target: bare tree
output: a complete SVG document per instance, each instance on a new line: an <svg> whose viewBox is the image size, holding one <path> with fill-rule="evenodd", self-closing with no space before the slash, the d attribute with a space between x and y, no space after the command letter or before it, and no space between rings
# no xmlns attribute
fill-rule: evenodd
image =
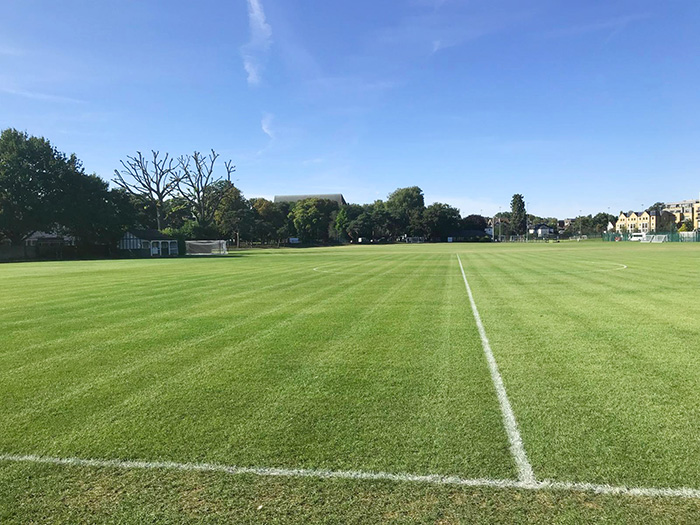
<svg viewBox="0 0 700 525"><path fill-rule="evenodd" d="M207 226L213 222L215 213L226 192L226 188L220 184L224 179L215 175L214 171L215 163L220 156L212 149L210 155L205 156L195 150L192 156L187 155L178 158L180 173L174 178L179 193L189 204L196 219L201 226ZM224 163L226 174L226 182L230 183L232 175L235 171L235 167L230 160Z"/></svg>
<svg viewBox="0 0 700 525"><path fill-rule="evenodd" d="M164 158L159 159L159 151L152 151L153 160L151 166L141 152L137 151L137 157L127 156L127 161L120 161L123 167L123 171L115 170L115 177L113 181L116 185L133 195L145 198L154 204L156 209L157 228L161 230L161 210L165 199L173 193L177 187L177 179L174 172L174 159L170 159L167 152ZM128 182L125 177L131 178L134 182Z"/></svg>

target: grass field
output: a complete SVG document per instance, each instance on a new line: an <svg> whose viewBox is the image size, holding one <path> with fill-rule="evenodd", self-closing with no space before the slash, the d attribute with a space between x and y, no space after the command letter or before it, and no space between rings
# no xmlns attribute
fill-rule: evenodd
<svg viewBox="0 0 700 525"><path fill-rule="evenodd" d="M499 245L463 244L354 247L243 252L223 258L31 263L0 265L0 522L288 521L367 522L518 522L529 521L696 522L700 520L700 246L586 242L580 243ZM460 267L461 262L489 343L534 481L524 478L494 379ZM643 487L638 495L619 493L630 487ZM656 489L690 489L661 495Z"/></svg>

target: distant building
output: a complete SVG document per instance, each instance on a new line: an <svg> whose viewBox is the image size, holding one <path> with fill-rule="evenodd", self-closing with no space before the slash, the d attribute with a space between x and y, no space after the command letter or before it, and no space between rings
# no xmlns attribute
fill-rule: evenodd
<svg viewBox="0 0 700 525"><path fill-rule="evenodd" d="M177 256L179 252L177 240L154 229L148 229L146 230L131 230L125 233L118 245L119 249L131 252L138 255L148 257L158 257Z"/></svg>
<svg viewBox="0 0 700 525"><path fill-rule="evenodd" d="M308 194L306 195L275 195L273 202L278 203L286 202L289 203L294 203L303 200L315 198L316 199L323 199L337 202L341 206L348 205L342 194Z"/></svg>
<svg viewBox="0 0 700 525"><path fill-rule="evenodd" d="M700 213L700 200L694 200L690 200L678 201L679 202L666 203L663 210L672 213L676 219L676 223L681 223L687 220L692 221L695 229L698 229L698 220Z"/></svg>
<svg viewBox="0 0 700 525"><path fill-rule="evenodd" d="M641 233L656 232L660 214L655 210L637 212L633 211L625 213L621 212L616 223L615 228L616 232Z"/></svg>
<svg viewBox="0 0 700 525"><path fill-rule="evenodd" d="M38 231L33 233L25 239L25 245L28 246L56 245L75 246L75 238L68 235L62 235L54 233Z"/></svg>
<svg viewBox="0 0 700 525"><path fill-rule="evenodd" d="M555 229L547 224L543 223L542 223L529 227L529 233L539 238L547 238L555 234Z"/></svg>

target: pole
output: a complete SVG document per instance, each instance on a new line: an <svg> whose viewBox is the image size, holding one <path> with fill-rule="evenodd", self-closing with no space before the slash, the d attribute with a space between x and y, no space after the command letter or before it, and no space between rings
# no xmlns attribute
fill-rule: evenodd
<svg viewBox="0 0 700 525"><path fill-rule="evenodd" d="M525 213L526 211L526 242L529 242L529 226L528 207L528 203L524 203L526 204Z"/></svg>

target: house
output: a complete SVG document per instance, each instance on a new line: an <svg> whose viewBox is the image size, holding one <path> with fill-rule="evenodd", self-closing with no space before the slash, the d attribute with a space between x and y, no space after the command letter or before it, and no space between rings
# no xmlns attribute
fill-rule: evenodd
<svg viewBox="0 0 700 525"><path fill-rule="evenodd" d="M543 223L539 223L539 224L529 227L529 233L536 236L538 238L547 238L555 234L555 229L547 224Z"/></svg>
<svg viewBox="0 0 700 525"><path fill-rule="evenodd" d="M25 246L39 246L56 245L75 246L75 238L68 235L62 235L55 233L36 231L25 239Z"/></svg>
<svg viewBox="0 0 700 525"><path fill-rule="evenodd" d="M177 256L179 253L177 240L154 229L148 229L144 230L131 230L125 233L118 245L119 249L140 255L146 257L156 257Z"/></svg>
<svg viewBox="0 0 700 525"><path fill-rule="evenodd" d="M697 228L698 222L698 213L700 210L700 200L687 200L669 203L666 203L663 210L672 213L676 218L676 223L679 224L687 220L692 221L696 229Z"/></svg>
<svg viewBox="0 0 700 525"><path fill-rule="evenodd" d="M337 202L339 206L348 205L342 194L309 194L307 195L275 195L273 202L278 203L284 202L293 203L303 200L310 199L323 199Z"/></svg>
<svg viewBox="0 0 700 525"><path fill-rule="evenodd" d="M615 228L617 232L640 233L656 232L658 221L660 214L655 210L648 211L636 212L632 211L625 213L621 211L616 223Z"/></svg>

